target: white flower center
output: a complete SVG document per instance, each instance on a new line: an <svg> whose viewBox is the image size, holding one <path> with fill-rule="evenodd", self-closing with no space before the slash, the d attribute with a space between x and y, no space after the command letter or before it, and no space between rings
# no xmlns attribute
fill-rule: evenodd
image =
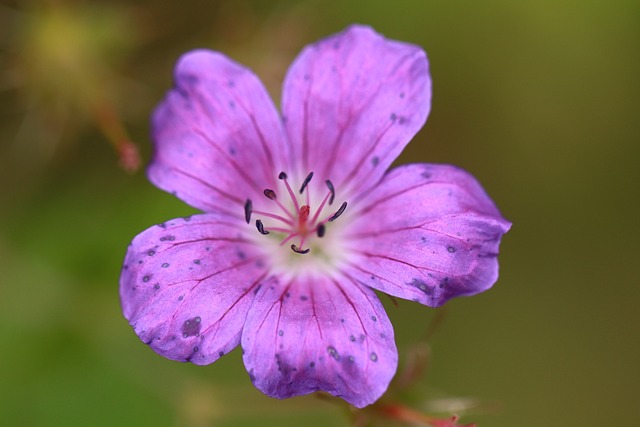
<svg viewBox="0 0 640 427"><path fill-rule="evenodd" d="M317 275L332 276L340 269L346 253L341 237L349 216L345 213L348 202L343 202L338 208L332 207L335 196L335 189L330 180L325 181L326 187L314 186L315 192L309 185L313 177L313 172L309 173L302 183L297 195L291 187L286 173L281 172L279 176L281 183L278 193L272 189L264 189L264 196L271 201L267 204L272 209L254 210L252 201L248 199L245 204L245 218L247 223L251 223L251 217L255 215L256 235L256 242L264 251L265 255L271 262L273 272L286 277L313 276Z"/></svg>

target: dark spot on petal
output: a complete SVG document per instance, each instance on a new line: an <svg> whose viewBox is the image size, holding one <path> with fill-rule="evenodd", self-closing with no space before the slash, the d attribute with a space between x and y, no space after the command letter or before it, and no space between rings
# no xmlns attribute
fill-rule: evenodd
<svg viewBox="0 0 640 427"><path fill-rule="evenodd" d="M328 352L331 357L337 361L341 360L340 359L340 356L338 352L334 347L330 346L327 349Z"/></svg>
<svg viewBox="0 0 640 427"><path fill-rule="evenodd" d="M408 122L408 119L406 117L402 116L400 116L398 120L398 124L402 125Z"/></svg>
<svg viewBox="0 0 640 427"><path fill-rule="evenodd" d="M341 323L345 323L345 319L343 318L341 318L340 321Z"/></svg>
<svg viewBox="0 0 640 427"><path fill-rule="evenodd" d="M448 246L447 249L449 253L453 253L457 251L456 250L455 247L451 246Z"/></svg>
<svg viewBox="0 0 640 427"><path fill-rule="evenodd" d="M159 290L160 288L160 286L157 282L154 286L155 291L156 290Z"/></svg>
<svg viewBox="0 0 640 427"><path fill-rule="evenodd" d="M178 301L182 301L184 297L184 295L183 297L182 295L178 297Z"/></svg>
<svg viewBox="0 0 640 427"><path fill-rule="evenodd" d="M154 256L156 252L153 250L149 250L147 253L148 256Z"/></svg>
<svg viewBox="0 0 640 427"><path fill-rule="evenodd" d="M421 291L427 295L431 295L433 294L433 290L431 286L430 286L421 279L417 278L413 278L411 283L409 283L409 285L417 288Z"/></svg>
<svg viewBox="0 0 640 427"><path fill-rule="evenodd" d="M151 275L145 275L144 277L143 275L142 281L146 283L147 281L148 283L151 278Z"/></svg>
<svg viewBox="0 0 640 427"><path fill-rule="evenodd" d="M197 346L193 348L193 352L197 352L199 349Z"/></svg>
<svg viewBox="0 0 640 427"><path fill-rule="evenodd" d="M199 335L200 330L201 326L201 321L200 317L196 317L187 320L182 324L182 329L183 337L186 338L190 336L195 336Z"/></svg>
<svg viewBox="0 0 640 427"><path fill-rule="evenodd" d="M279 330L278 333L279 336L283 336L284 335L284 331L283 330Z"/></svg>
<svg viewBox="0 0 640 427"><path fill-rule="evenodd" d="M185 222L189 222L191 220L191 216L187 216L183 217L183 218Z"/></svg>
<svg viewBox="0 0 640 427"><path fill-rule="evenodd" d="M196 259L192 261L194 262L193 263L197 265L199 265L201 263L200 259Z"/></svg>
<svg viewBox="0 0 640 427"><path fill-rule="evenodd" d="M163 268L165 268L169 267L169 264L168 263L164 263L160 266Z"/></svg>
<svg viewBox="0 0 640 427"><path fill-rule="evenodd" d="M349 356L348 359L349 362L352 363L353 363L355 359L354 356Z"/></svg>
<svg viewBox="0 0 640 427"><path fill-rule="evenodd" d="M397 117L398 116L394 113L393 112L390 116L390 120L392 121L396 121Z"/></svg>
<svg viewBox="0 0 640 427"><path fill-rule="evenodd" d="M219 351L219 354L218 352L219 357L220 357L224 356L224 352L223 351Z"/></svg>
<svg viewBox="0 0 640 427"><path fill-rule="evenodd" d="M371 162L372 166L376 167L379 163L379 158L378 156L374 156L373 158L372 156Z"/></svg>
<svg viewBox="0 0 640 427"><path fill-rule="evenodd" d="M194 86L198 84L200 80L199 80L198 76L194 74L184 73L185 74L180 74L179 79L183 82L188 86Z"/></svg>
<svg viewBox="0 0 640 427"><path fill-rule="evenodd" d="M160 241L164 242L165 241L175 241L175 236L171 235L167 235L160 238Z"/></svg>
<svg viewBox="0 0 640 427"><path fill-rule="evenodd" d="M349 341L355 342L356 340L355 336L354 335L350 335L349 339L351 340Z"/></svg>
<svg viewBox="0 0 640 427"><path fill-rule="evenodd" d="M300 295L300 300L305 301L309 300L308 299L308 297L303 295L301 297Z"/></svg>
<svg viewBox="0 0 640 427"><path fill-rule="evenodd" d="M377 321L377 317L375 316L373 316L371 317L372 321L376 322Z"/></svg>
<svg viewBox="0 0 640 427"><path fill-rule="evenodd" d="M188 107L190 107L190 103L188 102L189 98L189 93L185 89L178 85L174 88L183 99L185 101L185 105Z"/></svg>
<svg viewBox="0 0 640 427"><path fill-rule="evenodd" d="M377 362L378 361L378 357L376 353L374 352L373 351L370 355L370 360L374 362Z"/></svg>
<svg viewBox="0 0 640 427"><path fill-rule="evenodd" d="M260 289L262 286L262 284L258 284L260 285L257 285L253 292L255 294L257 294Z"/></svg>
<svg viewBox="0 0 640 427"><path fill-rule="evenodd" d="M315 362L310 362L309 365L310 368L314 368L315 366Z"/></svg>
<svg viewBox="0 0 640 427"><path fill-rule="evenodd" d="M240 260L244 260L246 259L246 255L243 251L239 251L238 250L237 255Z"/></svg>

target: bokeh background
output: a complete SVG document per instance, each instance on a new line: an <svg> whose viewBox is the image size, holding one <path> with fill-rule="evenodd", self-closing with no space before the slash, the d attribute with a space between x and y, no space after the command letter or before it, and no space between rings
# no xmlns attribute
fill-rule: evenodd
<svg viewBox="0 0 640 427"><path fill-rule="evenodd" d="M197 47L217 48L255 70L278 103L282 78L289 63L304 45L355 22L369 24L389 37L419 44L429 53L434 83L433 109L429 121L397 162L417 161L454 163L474 173L514 225L502 242L500 279L493 289L477 297L454 300L438 311L407 302L388 304L402 358L428 353L426 373L395 398L416 410L441 415L454 412L485 427L594 426L635 425L640 416L637 401L640 388L639 292L640 232L640 105L640 2L621 0L432 1L428 0L186 1L3 1L0 10L0 426L300 426L350 425L349 412L338 404L311 396L279 401L265 397L251 386L237 350L207 368L163 360L139 341L120 313L117 282L126 245L136 234L154 223L193 212L191 208L148 184L142 168L150 156L148 114L170 86L173 63L182 52Z"/></svg>

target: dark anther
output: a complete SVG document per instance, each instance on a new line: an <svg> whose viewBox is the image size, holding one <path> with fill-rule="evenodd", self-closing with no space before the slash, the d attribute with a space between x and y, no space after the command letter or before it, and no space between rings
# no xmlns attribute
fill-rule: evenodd
<svg viewBox="0 0 640 427"><path fill-rule="evenodd" d="M345 210L347 206L347 202L346 201L342 203L342 204L336 213L327 220L330 222L331 222L338 218Z"/></svg>
<svg viewBox="0 0 640 427"><path fill-rule="evenodd" d="M329 199L329 204L330 206L333 202L335 197L335 190L333 185L331 181L329 180L325 180L326 184L328 187L331 194L330 198Z"/></svg>
<svg viewBox="0 0 640 427"><path fill-rule="evenodd" d="M276 195L274 191L270 189L265 189L263 192L266 197L272 200L276 199Z"/></svg>
<svg viewBox="0 0 640 427"><path fill-rule="evenodd" d="M300 194L302 194L304 190L312 178L314 174L313 172L310 172L305 179L302 184L299 191L300 191Z"/></svg>
<svg viewBox="0 0 640 427"><path fill-rule="evenodd" d="M287 178L287 174L284 172L280 172L279 176L277 177L282 180L288 179Z"/></svg>
<svg viewBox="0 0 640 427"><path fill-rule="evenodd" d="M317 228L316 233L317 231L317 236L321 238L325 235L326 228L324 224L320 224Z"/></svg>
<svg viewBox="0 0 640 427"><path fill-rule="evenodd" d="M269 234L269 231L266 231L262 222L259 218L257 221L256 219L256 226L258 230L262 235L266 235Z"/></svg>
<svg viewBox="0 0 640 427"><path fill-rule="evenodd" d="M248 225L250 223L252 211L252 203L250 199L247 199L244 206L245 218L245 219Z"/></svg>
<svg viewBox="0 0 640 427"><path fill-rule="evenodd" d="M306 254L311 251L310 250L309 248L308 248L304 250L299 249L295 244L292 244L291 247L292 250L297 253L302 254Z"/></svg>

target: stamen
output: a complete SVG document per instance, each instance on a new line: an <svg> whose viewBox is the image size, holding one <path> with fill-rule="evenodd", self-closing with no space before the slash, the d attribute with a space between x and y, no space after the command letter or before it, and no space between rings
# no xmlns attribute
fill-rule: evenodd
<svg viewBox="0 0 640 427"><path fill-rule="evenodd" d="M313 172L310 172L304 180L299 190L300 194L302 194L307 185L308 185L314 174Z"/></svg>
<svg viewBox="0 0 640 427"><path fill-rule="evenodd" d="M293 204L293 210L290 206L285 206L277 197L276 192L270 188L263 189L263 193L266 198L273 200L283 213L279 215L275 213L259 210L254 210L252 200L247 198L244 205L245 219L249 224L253 214L260 218L268 217L280 222L280 226L271 222L267 230L261 218L255 220L255 226L260 234L265 235L275 232L277 234L282 233L286 236L280 241L279 246L289 245L292 251L299 254L306 254L310 252L310 248L305 249L305 241L315 233L318 238L324 237L327 230L327 222L332 222L341 216L345 211L348 205L346 201L341 204L337 211L327 218L323 213L323 207L332 204L336 196L335 187L329 179L325 181L328 189L318 206L313 208L310 202L310 192L306 191L306 203L298 201L298 196L291 187L286 173L282 170L277 177L282 180ZM299 189L300 194L304 194L307 187L314 176L314 172L310 172L303 181ZM297 240L297 245L289 242ZM311 210L315 211L311 218ZM324 219L320 220L321 214Z"/></svg>
<svg viewBox="0 0 640 427"><path fill-rule="evenodd" d="M338 218L345 210L347 206L347 202L346 201L342 203L342 204L336 213L327 220L330 222L331 222Z"/></svg>
<svg viewBox="0 0 640 427"><path fill-rule="evenodd" d="M333 202L335 197L335 189L331 181L330 180L326 180L325 182L328 187L331 194L330 198L329 199L329 204L330 206Z"/></svg>
<svg viewBox="0 0 640 427"><path fill-rule="evenodd" d="M287 175L284 171L279 174L278 178L284 181L285 185L290 196L294 204L295 211L299 211L300 207L299 205L296 197L287 180Z"/></svg>
<svg viewBox="0 0 640 427"><path fill-rule="evenodd" d="M316 210L312 220L311 223L316 223L316 222L319 217L331 194L327 193L323 199L319 206Z"/></svg>
<svg viewBox="0 0 640 427"><path fill-rule="evenodd" d="M269 234L269 231L266 231L262 222L259 218L257 221L256 219L256 226L258 230L262 235L266 235Z"/></svg>
<svg viewBox="0 0 640 427"><path fill-rule="evenodd" d="M302 254L306 254L310 252L310 249L308 248L304 250L302 250L299 248L294 244L292 244L291 247L292 250L297 253Z"/></svg>
<svg viewBox="0 0 640 427"><path fill-rule="evenodd" d="M266 197L271 200L275 200L276 198L276 194L273 190L269 189L265 189L263 192Z"/></svg>
<svg viewBox="0 0 640 427"><path fill-rule="evenodd" d="M245 219L248 225L250 223L252 211L252 203L250 199L247 199L244 206Z"/></svg>
<svg viewBox="0 0 640 427"><path fill-rule="evenodd" d="M282 216L268 212L264 211L256 210L252 210L252 212L257 214L257 215L269 217L275 219L284 223L288 225L293 226L294 222ZM292 216L289 212L289 216L292 217Z"/></svg>

